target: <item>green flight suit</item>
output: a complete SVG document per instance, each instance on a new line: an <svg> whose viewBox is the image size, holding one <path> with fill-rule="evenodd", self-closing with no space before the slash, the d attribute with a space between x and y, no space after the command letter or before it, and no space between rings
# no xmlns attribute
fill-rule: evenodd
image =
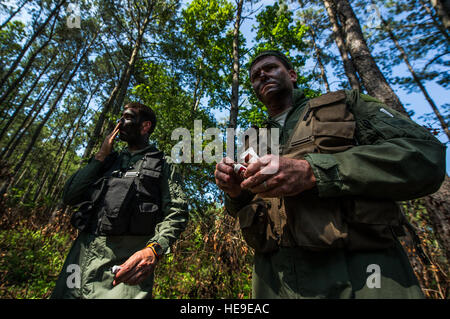
<svg viewBox="0 0 450 319"><path fill-rule="evenodd" d="M331 154L319 153L309 153L304 156L311 166L318 183L314 189L318 202L322 198L350 196L363 196L374 199L405 200L421 197L437 191L445 176L445 147L425 129L399 113L371 97L360 93L356 89L346 92L346 103L354 116L356 124L355 136L357 145L343 152ZM255 253L252 284L254 298L424 298L408 259L397 240L392 248L367 251L350 251L343 248L336 248L323 251L314 251L301 247L280 247L277 251L269 253ZM267 128L278 127L280 131L280 144L282 148L286 144L308 101L301 90L293 90L293 106L288 114L283 127L269 118ZM225 206L229 214L233 216L253 199L253 193L245 191L237 198L225 197Z"/></svg>
<svg viewBox="0 0 450 319"><path fill-rule="evenodd" d="M187 201L174 167L165 161L162 170L159 188L161 192L161 207L163 214L163 220L156 225L154 236L106 236L97 236L85 230L81 232L73 244L64 264L51 298L152 298L153 274L140 284L132 286L122 283L113 288L112 284L114 276L111 272L111 267L125 262L131 255L145 247L149 243L156 242L160 244L164 252L168 251L170 247L176 240L184 229L188 220ZM68 181L65 186L63 197L64 202L70 206L82 202L90 185L102 176L102 167L103 163L93 158L87 165L75 173ZM117 158L122 169L128 168L139 162L150 147L131 153L125 148ZM74 271L71 265L78 265L80 272L79 288L75 286Z"/></svg>

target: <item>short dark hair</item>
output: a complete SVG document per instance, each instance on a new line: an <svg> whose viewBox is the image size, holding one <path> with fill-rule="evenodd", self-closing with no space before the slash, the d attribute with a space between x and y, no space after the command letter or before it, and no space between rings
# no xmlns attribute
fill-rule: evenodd
<svg viewBox="0 0 450 319"><path fill-rule="evenodd" d="M149 131L149 135L151 135L155 129L156 125L156 115L154 111L149 107L143 104L136 102L131 102L127 104L126 104L124 108L125 109L132 108L138 110L138 114L140 118L141 122L144 121L149 121L152 123L151 127Z"/></svg>
<svg viewBox="0 0 450 319"><path fill-rule="evenodd" d="M251 70L254 64L261 59L268 56L273 56L279 60L286 68L288 70L295 70L291 61L284 54L279 51L275 50L266 50L261 52L254 58L250 64L249 69L249 76L251 76ZM294 82L294 88L298 88L297 84L298 83Z"/></svg>

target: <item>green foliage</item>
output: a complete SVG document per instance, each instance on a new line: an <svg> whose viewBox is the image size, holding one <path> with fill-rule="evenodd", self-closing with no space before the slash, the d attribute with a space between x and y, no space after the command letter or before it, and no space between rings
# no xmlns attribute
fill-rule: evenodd
<svg viewBox="0 0 450 319"><path fill-rule="evenodd" d="M450 275L450 266L443 250L438 243L437 237L430 225L432 225L430 213L425 207L423 199L419 199L401 203L402 207L408 220L415 228L420 240L420 245L432 264L427 265L418 257L415 246L413 245L411 237L407 236L400 240L411 262L414 271L418 279L424 293L427 298L438 299L448 299L450 296L450 282L448 279Z"/></svg>
<svg viewBox="0 0 450 319"><path fill-rule="evenodd" d="M213 298L217 299L224 298L251 298L251 280L253 255L249 250L242 238L239 230L233 230L235 220L225 214L222 209L211 208L203 218L196 218L191 222L181 238L176 244L172 253L162 259L155 272L155 284L153 294L153 298Z"/></svg>
<svg viewBox="0 0 450 319"><path fill-rule="evenodd" d="M59 271L62 267L70 243L68 234L58 233L50 234L46 234L41 230L31 230L20 225L17 229L0 230L0 249L1 253L0 264L0 281L1 283L0 298L44 298L49 296L54 286Z"/></svg>

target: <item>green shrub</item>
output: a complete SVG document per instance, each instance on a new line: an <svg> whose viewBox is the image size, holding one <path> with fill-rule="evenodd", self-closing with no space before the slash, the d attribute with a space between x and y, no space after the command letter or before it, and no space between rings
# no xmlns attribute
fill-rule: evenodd
<svg viewBox="0 0 450 319"><path fill-rule="evenodd" d="M46 298L50 295L69 248L70 248L70 235L61 233L45 234L40 230L31 230L24 227L20 227L16 229L4 230L0 230L0 249L1 253L0 264L0 279L1 285L0 298Z"/></svg>

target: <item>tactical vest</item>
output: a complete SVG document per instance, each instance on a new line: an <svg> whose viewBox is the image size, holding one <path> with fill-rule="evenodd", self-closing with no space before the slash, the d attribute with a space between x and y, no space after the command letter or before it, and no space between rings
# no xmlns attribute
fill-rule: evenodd
<svg viewBox="0 0 450 319"><path fill-rule="evenodd" d="M282 246L290 247L297 246L313 250L323 250L340 247L350 250L369 250L389 247L394 244L395 234L402 234L401 224L404 217L395 201L353 197L319 198L317 191L309 190L295 196L284 196L277 198L264 199L256 195L252 202L240 210L237 215L243 236L249 245L259 252L268 253ZM353 114L348 110L345 91L337 91L309 100L286 144L282 146L281 155L289 158L302 159L306 153L338 153L349 149L355 145L355 120Z"/></svg>
<svg viewBox="0 0 450 319"><path fill-rule="evenodd" d="M160 185L163 163L163 153L155 149L145 154L143 158L134 165L126 170L120 170L120 160L113 160L112 166L108 168L105 174L90 187L90 200L79 204L71 220L72 224L80 230L84 230L97 235L154 235L155 225L162 220Z"/></svg>

